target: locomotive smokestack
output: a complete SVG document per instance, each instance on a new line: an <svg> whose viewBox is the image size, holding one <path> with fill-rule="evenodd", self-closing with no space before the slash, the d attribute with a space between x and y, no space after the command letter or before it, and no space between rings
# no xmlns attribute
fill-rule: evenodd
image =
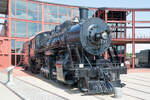
<svg viewBox="0 0 150 100"><path fill-rule="evenodd" d="M88 8L84 7L80 7L79 9L80 15L80 19L81 21L87 19L88 19Z"/></svg>

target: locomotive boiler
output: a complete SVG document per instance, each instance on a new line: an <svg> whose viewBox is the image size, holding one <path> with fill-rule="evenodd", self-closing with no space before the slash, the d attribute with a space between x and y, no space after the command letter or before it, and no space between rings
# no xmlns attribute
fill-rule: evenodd
<svg viewBox="0 0 150 100"><path fill-rule="evenodd" d="M88 93L91 94L99 93L104 94L109 94L114 92L114 87L121 87L123 86L120 80L120 74L125 74L126 72L126 68L125 66L121 66L118 62L107 59L104 58L104 53L109 49L111 42L111 36L109 27L105 22L104 20L97 18L88 18L88 9L86 8L79 8L80 12L80 18L75 18L73 22L69 21L65 21L64 23L57 26L56 26L54 30L50 31L42 32L36 36L28 42L29 49L27 54L29 59L28 69L29 69L34 73L39 73L49 79L62 82L66 84L73 85L77 85L80 90Z"/></svg>

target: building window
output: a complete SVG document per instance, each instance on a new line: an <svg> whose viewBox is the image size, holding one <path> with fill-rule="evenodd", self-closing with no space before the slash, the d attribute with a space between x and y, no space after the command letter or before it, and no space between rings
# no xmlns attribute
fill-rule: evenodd
<svg viewBox="0 0 150 100"><path fill-rule="evenodd" d="M36 35L38 31L39 31L41 30L38 30L42 28L37 29L39 28L38 27L37 23L28 23L28 37L31 37Z"/></svg>
<svg viewBox="0 0 150 100"><path fill-rule="evenodd" d="M16 37L24 37L25 39L27 31L26 29L26 25L27 23L26 22L16 21Z"/></svg>
<svg viewBox="0 0 150 100"><path fill-rule="evenodd" d="M22 52L24 41L16 41L16 53L22 53Z"/></svg>
<svg viewBox="0 0 150 100"><path fill-rule="evenodd" d="M58 22L57 15L58 11L57 13L57 6L51 6L45 5L44 8L44 18L45 22L57 23Z"/></svg>
<svg viewBox="0 0 150 100"><path fill-rule="evenodd" d="M27 17L27 11L26 13L27 9L26 11L27 7L27 2L22 1L20 0L16 0L16 18L22 19L26 19Z"/></svg>
<svg viewBox="0 0 150 100"><path fill-rule="evenodd" d="M11 40L11 53L15 53L15 40Z"/></svg>

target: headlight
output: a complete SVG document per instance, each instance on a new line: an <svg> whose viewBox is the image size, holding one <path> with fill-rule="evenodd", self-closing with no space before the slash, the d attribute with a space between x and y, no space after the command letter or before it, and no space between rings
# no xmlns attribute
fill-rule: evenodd
<svg viewBox="0 0 150 100"><path fill-rule="evenodd" d="M108 39L108 35L106 31L105 30L102 34L102 38L106 40Z"/></svg>

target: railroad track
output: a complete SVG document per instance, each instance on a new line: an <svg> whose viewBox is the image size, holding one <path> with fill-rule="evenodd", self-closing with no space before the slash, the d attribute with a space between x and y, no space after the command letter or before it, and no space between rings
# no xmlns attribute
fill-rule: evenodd
<svg viewBox="0 0 150 100"><path fill-rule="evenodd" d="M34 97L38 98L37 96L39 93L39 98L38 100L46 100L44 99L42 98L45 96L47 97L45 97L46 99L47 100L51 99L50 100L52 99L50 98L56 98L53 100L69 100L69 99L65 97L55 93L49 91L38 86L35 86L37 85L31 83L19 78L16 76L14 76L14 80L15 84L11 86L6 86L5 83L6 79L7 81L6 77L7 78L6 74L4 74L4 71L0 71L1 76L3 77L1 81L0 79L0 84L2 84L7 88L18 97L22 100L36 100L38 99L34 99ZM30 96L27 95L29 94ZM33 97L32 96L33 94ZM40 98L41 96L41 99Z"/></svg>
<svg viewBox="0 0 150 100"><path fill-rule="evenodd" d="M63 100L69 100L69 99L60 95L49 91L40 87L26 81L19 78L15 77L16 79L22 82L31 86L39 89L47 93L58 97L62 99Z"/></svg>

